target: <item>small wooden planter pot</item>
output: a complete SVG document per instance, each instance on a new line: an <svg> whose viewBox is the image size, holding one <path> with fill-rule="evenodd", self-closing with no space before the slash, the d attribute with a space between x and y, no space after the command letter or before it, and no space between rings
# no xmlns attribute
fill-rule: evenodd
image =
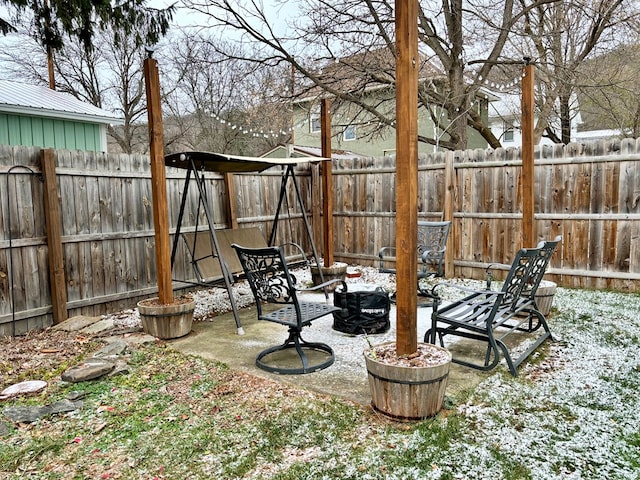
<svg viewBox="0 0 640 480"><path fill-rule="evenodd" d="M313 284L318 285L324 282L337 279L341 280L345 280L348 266L346 263L337 262L328 267L321 265L319 266L314 264L310 266ZM336 283L326 288L331 292L340 284Z"/></svg>
<svg viewBox="0 0 640 480"><path fill-rule="evenodd" d="M178 338L186 335L191 331L195 306L195 301L189 297L184 297L171 304L165 305L159 302L159 298L152 298L143 300L137 303L144 332L162 339L169 339Z"/></svg>
<svg viewBox="0 0 640 480"><path fill-rule="evenodd" d="M546 317L550 314L553 303L553 301L557 286L557 284L551 281L546 280L542 280L537 290L535 295L536 303L538 307L540 312Z"/></svg>
<svg viewBox="0 0 640 480"><path fill-rule="evenodd" d="M444 363L430 366L404 366L385 363L378 361L371 357L369 348L364 354L368 373L369 384L372 396L372 405L374 409L394 419L401 420L419 420L433 416L442 410L451 362L451 355L448 350L435 345L421 343L420 345L439 350L446 353Z"/></svg>

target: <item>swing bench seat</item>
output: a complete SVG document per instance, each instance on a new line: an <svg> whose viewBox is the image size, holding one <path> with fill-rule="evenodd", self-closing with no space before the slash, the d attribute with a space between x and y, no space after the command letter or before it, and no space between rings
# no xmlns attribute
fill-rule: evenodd
<svg viewBox="0 0 640 480"><path fill-rule="evenodd" d="M224 278L220 260L225 264L230 275L230 282L234 284L234 278L243 272L242 266L235 251L231 245L237 243L255 248L262 248L268 246L260 230L256 227L215 230L220 252L216 252L209 230L182 233L181 235L189 252L191 262L196 278L194 283L206 286L219 284Z"/></svg>
<svg viewBox="0 0 640 480"><path fill-rule="evenodd" d="M244 228L216 230L216 236L220 251L218 255L211 240L211 235L208 230L181 234L189 252L190 258L196 278L193 283L205 286L220 284L224 278L219 256L230 275L229 282L234 284L238 277L243 275L243 268L236 252L232 246L234 243L244 245L250 248L267 248L268 244L264 238L259 228L255 227L248 227ZM291 246L295 253L291 258L286 258L290 266L306 265L310 263L303 249L298 243L289 242L282 245L283 247Z"/></svg>

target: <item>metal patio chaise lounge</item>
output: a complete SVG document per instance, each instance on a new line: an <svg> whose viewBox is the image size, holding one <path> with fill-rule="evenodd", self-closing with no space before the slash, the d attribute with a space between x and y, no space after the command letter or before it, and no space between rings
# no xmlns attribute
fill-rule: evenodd
<svg viewBox="0 0 640 480"><path fill-rule="evenodd" d="M492 291L489 275L486 289L473 291L463 298L441 307L441 300L437 292L439 284L433 287L430 294L434 299L431 327L425 334L424 341L435 344L438 339L441 346L445 346L444 338L448 336L456 336L478 341L486 345L484 361L465 360L456 356L453 351L453 362L481 370L491 370L499 364L501 352L512 375L517 376L517 367L551 335L545 316L538 310L535 295L545 273L550 259L562 237L558 237L552 241L541 241L536 248L522 249L518 251L500 291ZM542 333L514 360L504 338L516 332L531 334L542 328Z"/></svg>

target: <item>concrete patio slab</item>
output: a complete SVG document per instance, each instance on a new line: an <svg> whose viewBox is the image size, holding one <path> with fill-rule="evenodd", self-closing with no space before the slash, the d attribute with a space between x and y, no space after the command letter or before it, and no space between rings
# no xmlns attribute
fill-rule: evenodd
<svg viewBox="0 0 640 480"><path fill-rule="evenodd" d="M256 367L255 360L259 352L271 346L283 343L287 336L287 327L270 322L258 321L255 306L240 310L240 316L245 335L237 335L233 315L229 313L218 316L211 322L195 322L190 335L168 342L171 347L183 353L197 355L207 359L224 363L231 368L240 370L314 391L367 405L371 400L363 352L368 346L367 341L363 335L353 336L332 329L333 319L330 315L315 321L312 326L303 330L303 338L308 341L317 341L329 344L335 352L335 363L326 369L312 373L299 375L280 375L267 372ZM446 395L454 397L473 387L487 377L487 373L452 364ZM385 334L368 335L372 345L395 340L396 309L392 304L390 315L391 329ZM431 307L420 307L418 311L418 332L420 340L430 323ZM321 302L326 300L322 294L308 294L306 300Z"/></svg>

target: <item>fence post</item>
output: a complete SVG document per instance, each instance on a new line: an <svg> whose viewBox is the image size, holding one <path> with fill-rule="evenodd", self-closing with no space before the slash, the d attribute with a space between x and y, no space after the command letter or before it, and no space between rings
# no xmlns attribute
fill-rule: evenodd
<svg viewBox="0 0 640 480"><path fill-rule="evenodd" d="M456 199L456 173L453 165L454 155L452 151L447 151L445 158L445 189L443 221L451 221L451 225L448 240L448 245L445 251L445 278L452 278L454 275L454 259L458 254L457 228L454 222L454 214L456 207L455 201ZM453 245L453 249L449 247Z"/></svg>
<svg viewBox="0 0 640 480"><path fill-rule="evenodd" d="M234 183L233 174L228 172L224 174L224 183L226 188L227 194L225 205L225 208L227 216L227 222L228 228L237 229L238 227L236 200L235 187Z"/></svg>
<svg viewBox="0 0 640 480"><path fill-rule="evenodd" d="M64 268L64 260L61 239L62 235L60 206L57 189L55 159L55 153L53 149L43 149L41 153L41 167L44 179L44 207L49 265L49 274L54 325L66 320L68 315L66 305L67 301L66 282Z"/></svg>
<svg viewBox="0 0 640 480"><path fill-rule="evenodd" d="M321 184L320 175L320 162L316 164L310 164L309 168L310 170L310 181L311 203L311 213L313 237L314 241L323 237L321 212L322 212Z"/></svg>

